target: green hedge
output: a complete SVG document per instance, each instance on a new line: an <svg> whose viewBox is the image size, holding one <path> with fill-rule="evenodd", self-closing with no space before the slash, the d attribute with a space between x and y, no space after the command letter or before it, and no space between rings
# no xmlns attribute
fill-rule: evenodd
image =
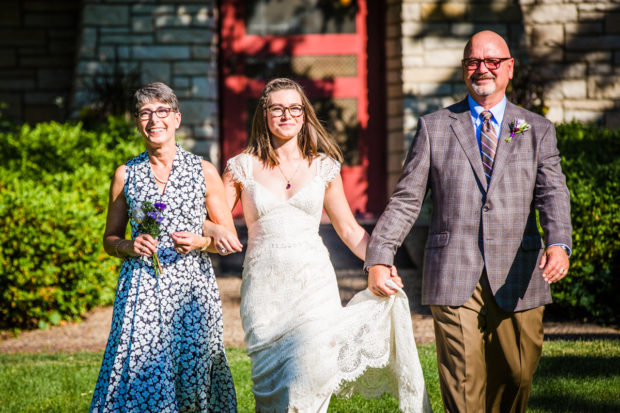
<svg viewBox="0 0 620 413"><path fill-rule="evenodd" d="M112 302L119 261L106 255L102 248L101 238L104 227L109 183L115 167L143 150L143 144L134 127L115 117L102 129L87 131L79 124L42 123L34 127L23 126L0 132L0 274L0 328L42 326L65 319L75 319L92 307ZM620 132L574 123L557 125L558 141L571 198L574 246L570 274L552 287L555 304L548 309L552 312L571 317L583 317L603 323L617 323L620 265Z"/></svg>
<svg viewBox="0 0 620 413"><path fill-rule="evenodd" d="M25 125L12 132L0 133L0 273L0 328L45 326L51 323L56 324L63 319L77 319L91 307L112 303L119 261L106 255L102 247L101 239L104 229L109 183L115 167L143 150L142 142L134 127L121 119L111 118L104 127L93 131L86 130L78 123L71 124L43 123L32 127Z"/></svg>
<svg viewBox="0 0 620 413"><path fill-rule="evenodd" d="M549 309L554 313L572 317L581 317L608 324L616 324L620 321L619 310L620 284L617 280L620 274L620 130L611 130L595 126L586 126L577 122L567 124L557 125L558 145L562 158L562 167L567 179L567 184L571 194L571 215L573 227L573 253L570 272L565 279L553 285L552 290L555 304Z"/></svg>

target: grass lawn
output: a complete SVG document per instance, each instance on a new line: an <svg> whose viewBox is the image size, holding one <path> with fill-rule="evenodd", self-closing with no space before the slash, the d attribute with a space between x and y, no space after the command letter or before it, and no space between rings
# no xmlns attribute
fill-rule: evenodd
<svg viewBox="0 0 620 413"><path fill-rule="evenodd" d="M582 342L561 341L545 342L541 362L536 374L528 411L535 412L605 412L620 411L620 340L597 340ZM0 412L67 412L74 413L87 411L103 353L74 353L70 354L0 354ZM250 363L244 349L230 348L228 353L237 391L239 413L254 412L254 405L251 390ZM367 400L360 397L349 399L332 398L329 412L378 412L398 412L396 399L386 395L378 400ZM430 344L418 347L434 412L442 412L437 374L434 345Z"/></svg>

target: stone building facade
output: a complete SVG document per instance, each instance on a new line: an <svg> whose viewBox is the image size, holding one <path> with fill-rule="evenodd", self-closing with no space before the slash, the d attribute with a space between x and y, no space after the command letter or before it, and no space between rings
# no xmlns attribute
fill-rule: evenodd
<svg viewBox="0 0 620 413"><path fill-rule="evenodd" d="M516 60L515 79L513 96L534 105L539 105L547 118L555 122L567 122L573 120L598 123L613 128L620 128L620 2L616 0L503 0L440 1L419 0L388 0L386 46L388 103L388 188L392 188L399 174L399 161L414 135L419 116L455 102L465 97L467 92L461 79L460 62L464 45L469 37L480 30L489 29L501 34L507 41ZM530 96L516 95L527 90Z"/></svg>
<svg viewBox="0 0 620 413"><path fill-rule="evenodd" d="M482 29L495 30L506 38L517 61L514 97L523 102L540 106L548 118L557 122L576 120L599 123L614 128L620 127L620 0L382 0L386 8L385 29L386 144L387 153L386 188L390 191L398 176L403 158L420 116L463 98L467 92L461 80L460 62L463 47L469 36ZM218 82L218 8L222 5L214 0L69 0L55 1L35 0L5 0L0 18L0 101L9 104L3 113L31 123L74 115L92 101L93 83L114 87L115 75L137 75L136 82L163 81L171 85L180 97L183 115L183 134L188 148L218 163L220 156L221 93ZM367 32L378 35L370 26Z"/></svg>
<svg viewBox="0 0 620 413"><path fill-rule="evenodd" d="M137 83L142 84L155 81L161 81L171 86L179 98L183 119L179 135L184 136L186 148L215 160L219 158L218 141L217 28L217 10L215 0L190 0L176 1L84 0L80 26L81 37L77 51L75 75L73 108L77 111L92 100L88 86L91 82L114 78L114 73L137 74Z"/></svg>
<svg viewBox="0 0 620 413"><path fill-rule="evenodd" d="M0 101L7 106L1 110L3 116L33 123L64 118L71 98L72 84L75 62L76 39L79 34L78 22L81 14L81 6L79 1L37 1L3 0L0 15Z"/></svg>

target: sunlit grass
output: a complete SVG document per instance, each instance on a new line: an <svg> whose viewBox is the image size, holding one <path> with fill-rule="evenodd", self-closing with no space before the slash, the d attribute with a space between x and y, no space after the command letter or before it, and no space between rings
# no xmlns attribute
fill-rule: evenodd
<svg viewBox="0 0 620 413"><path fill-rule="evenodd" d="M605 412L620 411L620 340L595 340L591 341L563 341L545 342L541 361L535 376L528 412L542 413L551 412ZM0 412L67 412L74 413L87 411L89 406L101 361L102 353L79 353L35 354L0 354ZM236 387L239 413L254 413L254 402L251 390L251 368L249 358L244 349L228 348L227 352ZM329 412L347 413L354 412L382 413L398 411L396 400L390 396L385 395L379 400L370 400L355 396L350 399L332 398ZM442 412L434 345L428 344L418 348L432 405L435 412Z"/></svg>
<svg viewBox="0 0 620 413"><path fill-rule="evenodd" d="M48 413L59 412L87 412L90 404L95 383L102 358L102 353L81 352L68 354L63 353L53 354L0 354L0 412L5 413L29 412L36 413L44 412Z"/></svg>

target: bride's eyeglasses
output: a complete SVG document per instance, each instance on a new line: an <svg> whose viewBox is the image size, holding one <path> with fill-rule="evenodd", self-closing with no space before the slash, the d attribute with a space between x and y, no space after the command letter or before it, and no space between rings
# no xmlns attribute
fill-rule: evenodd
<svg viewBox="0 0 620 413"><path fill-rule="evenodd" d="M297 117L302 116L304 112L303 105L293 105L286 107L279 105L273 105L268 107L269 114L273 117L279 117L283 116L287 109L292 117Z"/></svg>

